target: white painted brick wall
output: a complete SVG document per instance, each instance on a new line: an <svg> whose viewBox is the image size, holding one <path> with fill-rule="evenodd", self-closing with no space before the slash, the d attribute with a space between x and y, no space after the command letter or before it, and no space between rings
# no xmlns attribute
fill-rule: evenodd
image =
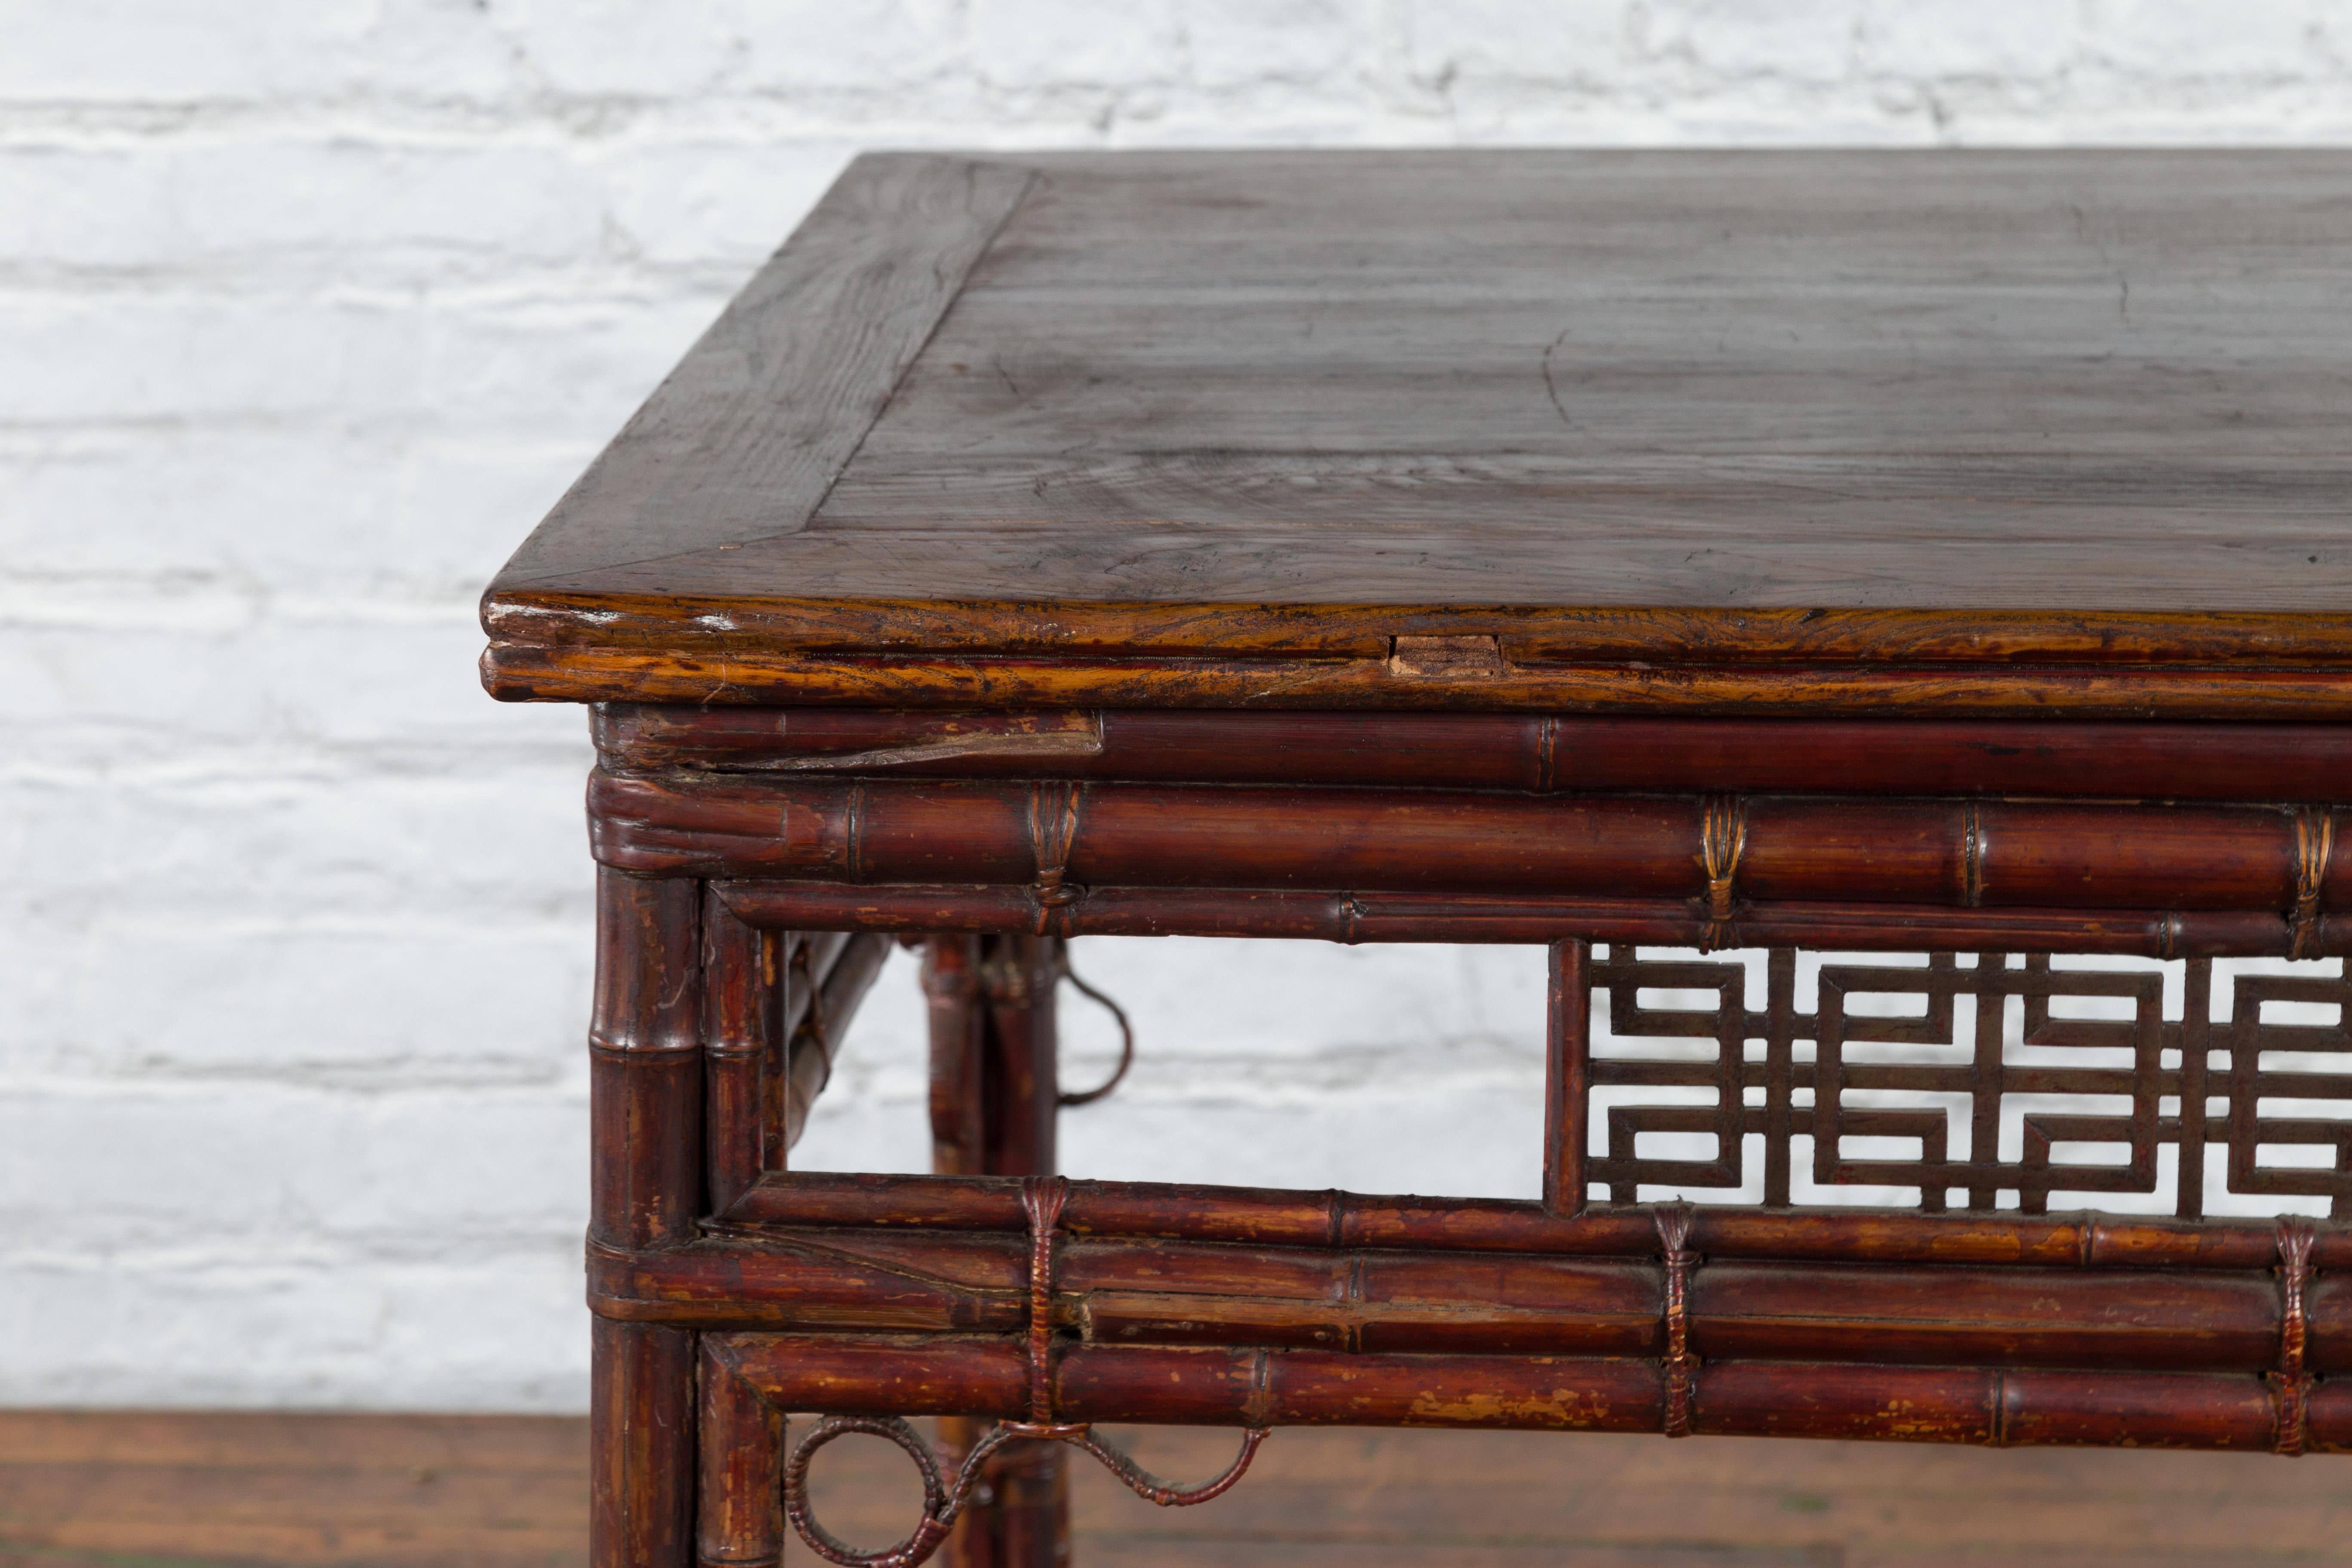
<svg viewBox="0 0 2352 1568"><path fill-rule="evenodd" d="M0 1401L577 1409L585 1402L577 1240L583 1218L588 875L577 806L586 752L576 712L494 706L475 687L473 596L504 554L857 146L1207 142L2343 141L2352 137L2352 5L2320 0L0 0ZM1242 950L1093 942L1081 960L1137 1005L1148 1055L1128 1091L1069 1123L1070 1164L1087 1173L1518 1193L1533 1187L1540 964L1529 952ZM903 960L887 977L808 1147L829 1163L909 1168L923 1157L916 1012ZM1098 1058L1104 1033L1082 1021L1073 1076Z"/></svg>

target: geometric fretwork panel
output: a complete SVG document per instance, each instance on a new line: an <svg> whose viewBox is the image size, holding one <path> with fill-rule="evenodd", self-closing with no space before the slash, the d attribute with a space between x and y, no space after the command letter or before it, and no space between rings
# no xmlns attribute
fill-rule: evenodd
<svg viewBox="0 0 2352 1568"><path fill-rule="evenodd" d="M2340 962L2058 960L2046 955L1821 955L1787 949L1709 954L1622 947L1594 949L1587 1171L1594 1200L1914 1206L1926 1210L2084 1208L2162 1214L2328 1212L2332 1199L2352 1192L2352 987Z"/></svg>

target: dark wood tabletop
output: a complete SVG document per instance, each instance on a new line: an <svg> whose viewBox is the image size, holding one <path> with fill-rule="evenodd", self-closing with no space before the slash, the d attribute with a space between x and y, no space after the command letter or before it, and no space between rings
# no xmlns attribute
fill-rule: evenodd
<svg viewBox="0 0 2352 1568"><path fill-rule="evenodd" d="M1002 705L1417 705L2335 717L2352 689L2352 155L2331 153L1402 153L871 155L858 160L507 565L484 599L488 683L501 697Z"/></svg>
<svg viewBox="0 0 2352 1568"><path fill-rule="evenodd" d="M2335 957L2352 947L2352 834L2338 830L2352 709L2351 402L2352 153L1280 153L862 158L571 491L488 592L486 679L499 697L601 702L588 805L598 889L589 1304L595 1314L593 1560L604 1566L779 1562L787 1524L829 1556L807 1482L817 1449L853 1434L899 1443L930 1479L908 1546L855 1561L1065 1562L1059 1476L1087 1455L1155 1504L1218 1500L1275 1428L1337 1423L2352 1453L2352 1384L2325 1377L2348 1338L2352 1231L2228 1208L2352 1195L2341 1121L2279 1113L2345 1079L2279 1064L2347 1047L2344 1027L2267 1019L2272 1000L2352 1011L2341 978L2233 973L2224 959ZM1539 1199L1480 1200L1066 1179L1055 1173L1061 1084L1055 1016L1068 938L1097 935L1542 943L1548 951ZM907 938L924 944L933 1174L797 1170L788 1153L861 996ZM1246 1428L1197 1481L1157 1484L1097 1429L1113 1422ZM1824 964L1800 1003L1800 951L1928 953L1927 967ZM2075 969L2096 954L2184 960L2175 1021L2159 975ZM924 1438L887 1415L940 1415L947 1482ZM1750 968L1655 952L1764 950ZM2033 1101L2020 1154L2001 1153L2019 1096Z"/></svg>

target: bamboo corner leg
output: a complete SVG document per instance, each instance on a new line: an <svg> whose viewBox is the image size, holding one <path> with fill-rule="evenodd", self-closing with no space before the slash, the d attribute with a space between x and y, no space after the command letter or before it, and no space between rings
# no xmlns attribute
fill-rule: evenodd
<svg viewBox="0 0 2352 1568"><path fill-rule="evenodd" d="M589 1237L592 1248L633 1250L674 1243L688 1237L702 1200L701 886L692 879L640 878L606 869L600 871L596 991L591 1034L592 1201ZM599 1318L593 1325L591 1437L594 1498L591 1535L591 1568L685 1568L689 1560L695 1458L695 1333L682 1330Z"/></svg>
<svg viewBox="0 0 2352 1568"><path fill-rule="evenodd" d="M691 1547L696 1394L695 1333L656 1326L620 1322L600 1318L593 1322L590 1443L592 1458L591 1568L688 1568Z"/></svg>
<svg viewBox="0 0 2352 1568"><path fill-rule="evenodd" d="M1058 1087L1054 997L1059 973L1057 938L935 936L927 942L924 978L930 1010L931 1101L936 1170L941 1174L1045 1174L1053 1173ZM1059 1446L1026 1443L996 1457L946 1545L942 1558L952 1568L1056 1568L1070 1562L1066 1480ZM949 1461L957 1463L984 1429L975 1419L946 1418L940 1425Z"/></svg>

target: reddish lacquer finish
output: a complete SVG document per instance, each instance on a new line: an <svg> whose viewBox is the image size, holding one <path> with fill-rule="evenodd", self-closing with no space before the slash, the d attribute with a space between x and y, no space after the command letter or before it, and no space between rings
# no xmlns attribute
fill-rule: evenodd
<svg viewBox="0 0 2352 1568"><path fill-rule="evenodd" d="M1773 1154L1764 1208L1592 1204L1588 1188L1626 1183L1588 1122L1595 1087L1643 1079L1590 1047L1612 986L1627 1028L1660 1027L1635 996L1733 973L1596 953L1595 942L2124 952L2186 958L2201 1008L2212 956L2335 952L2346 866L2333 807L2289 797L2181 800L2125 779L2102 797L2020 799L1961 775L1953 794L1684 792L1687 775L1635 775L1603 792L1482 774L1493 756L1471 752L1450 778L1429 754L1366 783L1273 782L1280 752L1249 751L1264 715L1186 715L1188 742L1209 747L1226 723L1246 764L1005 773L981 752L908 761L904 715L826 712L813 729L838 745L813 768L800 711L607 713L591 806L614 931L643 936L630 973L660 974L698 921L709 1173L692 1233L646 1229L685 1174L646 1169L637 1237L598 1241L590 1299L613 1331L701 1337L705 1559L748 1562L777 1537L773 1509L742 1497L774 1482L783 1408L812 1404L859 1419L941 1415L949 1475L967 1450L984 1467L938 1546L961 1564L1041 1563L1058 1537L1067 1443L988 1437L1024 1408L1023 1380L1048 1374L1055 1433L1103 1419L1227 1423L1395 1422L2323 1451L2352 1445L2352 1417L2326 1380L2352 1361L2352 1315L2329 1270L2352 1264L2352 1236L2313 1222L2049 1215L1999 1207L1995 1186L2051 1182L1982 1162L1923 1183L1968 1188L1954 1213L1788 1207L1786 1158ZM1065 932L1108 928L1423 941L1465 934L1549 944L1551 1033L1541 1200L1512 1203L1079 1182L1067 1185L1042 1239L1018 1179L1053 1167L1052 1006ZM793 1174L784 1156L887 941L925 933L936 1178ZM2285 1092L2253 1075L2266 1041L2175 1021L2152 1025L2141 1067L2032 1070L1979 1091L2074 1087L2185 1105ZM1818 1027L1790 1010L1793 954L1773 953L1763 1006L1705 1026L1768 1042L1741 1079L1778 1086L1743 1121L1775 1151L1824 1112L1770 1109L1828 1081L1772 1042ZM2152 998L2146 984L2048 968L1952 970L1867 971L1936 995L2097 992ZM2205 736L2146 728L2133 754L2189 769ZM2221 1145L2296 1136L2222 1115L2193 1133ZM2192 1136L2182 1111L2116 1133L2153 1148ZM642 1075L647 1113L677 1121L675 1068ZM1976 727L1975 755L2028 754L2043 742ZM1090 732L1044 718L978 727L996 738ZM1664 1110L1641 1125L1712 1127L1725 1112ZM1844 1068L1863 1087L1939 1068ZM2204 1051L2235 1049L2241 1067L2207 1072ZM2154 1191L2147 1154L2117 1177ZM1416 717L1406 743L1442 731Z"/></svg>
<svg viewBox="0 0 2352 1568"><path fill-rule="evenodd" d="M2352 580L2334 377L2352 334L2308 257L2352 244L2336 154L1272 153L869 157L856 162L485 594L485 683L499 697L593 704L598 957L591 1073L596 1568L769 1568L792 1531L838 1563L1053 1568L1067 1560L1066 1468L1093 1461L1163 1506L1210 1502L1291 1424L1386 1424L2316 1452L2352 1451L2352 1233L2334 1218L2210 1216L2208 1193L2310 1211L2352 1195L2351 1024L2352 980L2232 962L2352 953ZM1061 1180L1055 1022L1071 938L1097 934L1529 943L1549 961L1540 1192L1525 1202ZM921 948L934 1174L817 1174L792 1163L859 1005L897 942ZM865 1553L826 1537L804 1484L819 1448L853 1430L898 1441L928 1479L904 1547ZM1142 1476L1097 1423L1225 1424L1247 1433L1229 1470L1186 1485ZM2176 961L2170 974L2073 963L2087 955ZM943 1457L902 1424L940 1416Z"/></svg>

